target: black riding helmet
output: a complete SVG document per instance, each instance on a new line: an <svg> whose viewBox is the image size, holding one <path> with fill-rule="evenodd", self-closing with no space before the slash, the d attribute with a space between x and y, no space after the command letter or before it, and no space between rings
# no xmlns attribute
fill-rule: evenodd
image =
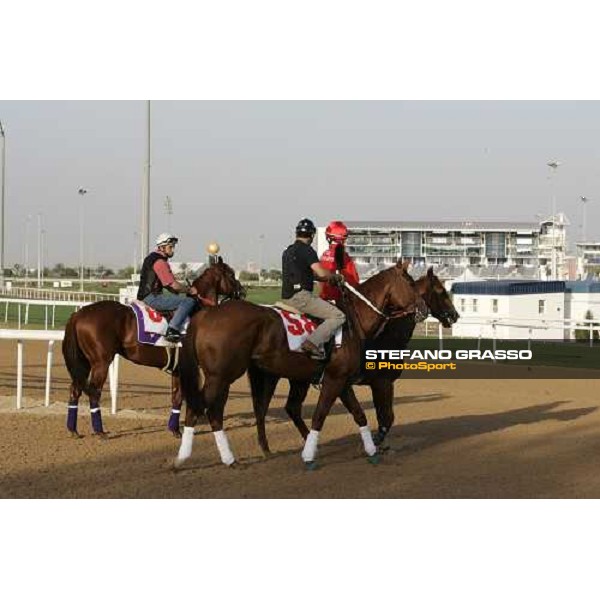
<svg viewBox="0 0 600 600"><path fill-rule="evenodd" d="M316 228L312 220L305 218L298 223L296 227L296 235L300 237L305 237L314 236L316 233Z"/></svg>

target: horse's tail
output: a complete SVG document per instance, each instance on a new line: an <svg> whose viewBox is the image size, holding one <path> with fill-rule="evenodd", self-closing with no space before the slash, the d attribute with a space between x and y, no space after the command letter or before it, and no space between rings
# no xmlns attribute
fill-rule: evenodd
<svg viewBox="0 0 600 600"><path fill-rule="evenodd" d="M195 347L194 339L195 335L194 328L191 322L188 331L183 339L181 353L179 363L179 371L180 383L183 397L185 401L197 417L203 416L206 408L201 387L203 383L200 366Z"/></svg>
<svg viewBox="0 0 600 600"><path fill-rule="evenodd" d="M74 384L87 393L89 372L91 368L88 360L79 346L75 324L75 318L77 313L75 313L69 319L66 325L64 339L62 345L62 351L65 363L68 371Z"/></svg>

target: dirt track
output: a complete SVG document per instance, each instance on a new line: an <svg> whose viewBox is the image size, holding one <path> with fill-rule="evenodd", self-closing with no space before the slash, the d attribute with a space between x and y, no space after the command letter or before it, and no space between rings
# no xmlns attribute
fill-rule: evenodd
<svg viewBox="0 0 600 600"><path fill-rule="evenodd" d="M169 468L180 444L166 431L169 397L169 378L164 374L122 361L119 406L122 411L115 417L110 417L108 392L103 401L105 425L112 437L104 442L91 436L88 411L80 410L80 440L69 439L64 431L68 381L59 347L56 351L51 408L43 407L46 344L25 344L25 410L15 411L16 344L4 342L0 347L0 498L110 497L175 498L198 497L452 498L493 497L600 497L600 415L596 380L550 380L528 381L498 380L428 381L407 379L396 383L396 424L389 438L391 448L378 467L366 463L356 427L341 405L336 404L322 435L318 471L306 473L300 460L301 439L283 411L288 384L280 383L266 425L274 457L263 459L258 446L248 389L244 378L232 387L225 426L234 452L241 463L239 470L221 466L213 439L206 425L195 438L194 454L186 469L176 474ZM365 388L356 388L373 427L376 419ZM305 419L309 418L317 396L312 390L305 408Z"/></svg>

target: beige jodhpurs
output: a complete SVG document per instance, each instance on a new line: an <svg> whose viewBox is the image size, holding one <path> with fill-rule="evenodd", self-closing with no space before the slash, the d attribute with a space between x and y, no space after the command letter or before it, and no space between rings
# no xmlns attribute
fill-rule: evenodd
<svg viewBox="0 0 600 600"><path fill-rule="evenodd" d="M307 339L318 347L330 339L334 333L346 320L344 313L332 304L320 298L314 296L309 292L305 290L301 290L288 299L283 300L285 303L309 315L324 319L323 323L311 334Z"/></svg>

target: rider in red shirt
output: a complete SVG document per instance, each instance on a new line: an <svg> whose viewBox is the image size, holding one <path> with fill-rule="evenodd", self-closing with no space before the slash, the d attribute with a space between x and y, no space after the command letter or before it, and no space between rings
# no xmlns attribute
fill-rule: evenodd
<svg viewBox="0 0 600 600"><path fill-rule="evenodd" d="M340 272L344 277L346 282L355 287L359 284L359 279L354 261L345 251L344 245L348 236L348 230L344 223L340 221L332 221L326 229L326 238L330 246L323 254L320 260L321 266L327 270L333 272L337 270L335 255L336 247L341 246L341 250L343 254L343 267ZM341 298L341 293L340 288L326 283L321 284L320 297L325 300L334 301L338 302Z"/></svg>

